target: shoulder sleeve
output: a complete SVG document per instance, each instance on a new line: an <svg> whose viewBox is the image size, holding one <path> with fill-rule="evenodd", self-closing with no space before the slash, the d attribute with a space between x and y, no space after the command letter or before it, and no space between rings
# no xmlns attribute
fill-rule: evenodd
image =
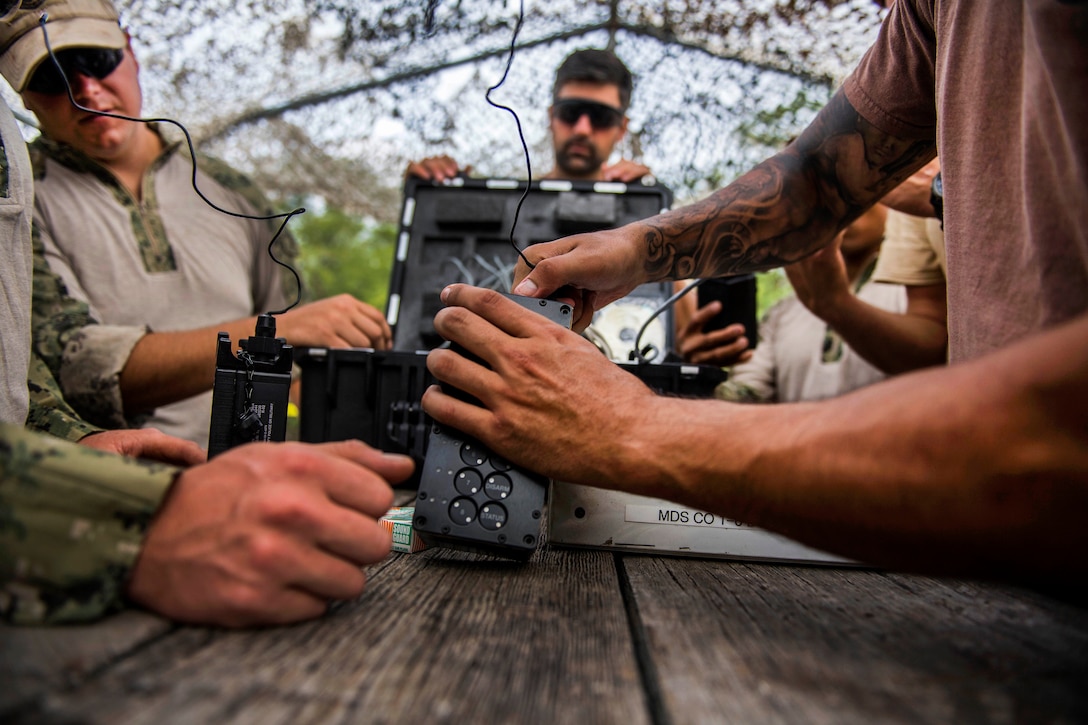
<svg viewBox="0 0 1088 725"><path fill-rule="evenodd" d="M92 433L102 431L99 427L89 424L77 415L64 399L53 375L37 355L32 355L28 374L29 410L26 421L26 428L75 442Z"/></svg>
<svg viewBox="0 0 1088 725"><path fill-rule="evenodd" d="M941 284L946 281L938 251L930 240L929 225L926 219L890 210L885 227L885 239L881 246L876 267L871 279L876 282L915 286Z"/></svg>
<svg viewBox="0 0 1088 725"><path fill-rule="evenodd" d="M933 0L896 0L882 26L875 44L868 50L855 70L844 83L843 90L851 105L868 121L886 133L905 138L933 138L936 132L936 103L935 82L936 42L933 24Z"/></svg>
<svg viewBox="0 0 1088 725"><path fill-rule="evenodd" d="M138 556L148 524L180 469L104 453L31 432L18 426L0 425L0 616L15 623L54 623L87 621L122 607L124 583Z"/></svg>

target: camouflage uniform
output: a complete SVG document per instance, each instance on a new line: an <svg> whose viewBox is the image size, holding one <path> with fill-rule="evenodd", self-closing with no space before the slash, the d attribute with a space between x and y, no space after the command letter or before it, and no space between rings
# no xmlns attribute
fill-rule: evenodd
<svg viewBox="0 0 1088 725"><path fill-rule="evenodd" d="M26 427L76 442L88 434L103 430L82 420L64 399L47 359L51 360L58 369L63 345L67 343L72 333L95 322L90 317L87 305L70 297L61 280L50 271L44 258L39 235L35 232L32 236L33 253L33 318L36 330L40 327L42 332L49 328L53 334L44 335L36 350L32 351L28 375L29 411L26 420ZM44 325L35 324L41 320L47 321ZM43 360L41 353L49 357Z"/></svg>
<svg viewBox="0 0 1088 725"><path fill-rule="evenodd" d="M137 427L146 424L206 445L211 392L158 409L150 416L126 416L120 391L120 374L134 346L152 328L163 331L190 329L284 307L294 294L294 278L268 259L267 245L279 223L238 220L207 207L193 192L187 148L178 143L168 144L146 172L139 201L104 167L72 147L42 137L30 145L36 180L35 226L43 244L35 246L35 269L56 271L79 304L58 304L56 284L35 284L34 347L59 382L65 398L82 418L107 428ZM249 179L218 161L198 155L201 190L223 208L254 214L271 213L270 204ZM290 237L282 234L276 245L277 258L291 263L298 249ZM88 238L83 230L90 224L100 233Z"/></svg>
<svg viewBox="0 0 1088 725"><path fill-rule="evenodd" d="M23 417L34 427L74 440L98 430L78 419L65 404L45 363L30 354L31 247L29 218L32 188L23 142L6 103L0 102L0 224L2 301L0 312L2 376L0 430L0 617L18 623L46 623L87 620L122 606L122 587L137 556L147 525L177 473L175 468L110 455L32 432L22 426ZM77 310L54 277L41 277L34 284L50 288L58 308Z"/></svg>
<svg viewBox="0 0 1088 725"><path fill-rule="evenodd" d="M29 393L29 410L26 421L27 428L71 441L76 443L87 435L104 430L82 420L65 401L53 376L43 361L36 354L32 354L27 382Z"/></svg>
<svg viewBox="0 0 1088 725"><path fill-rule="evenodd" d="M0 617L17 624L86 621L123 607L123 586L137 558L149 522L180 469L112 455L34 433L15 425L1 424L0 433Z"/></svg>

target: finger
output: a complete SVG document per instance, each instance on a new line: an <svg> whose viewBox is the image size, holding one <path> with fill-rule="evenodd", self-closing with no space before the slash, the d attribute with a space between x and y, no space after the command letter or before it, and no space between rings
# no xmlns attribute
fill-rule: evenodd
<svg viewBox="0 0 1088 725"><path fill-rule="evenodd" d="M406 170L406 176L412 176L427 180L433 179L431 172L422 162L410 162Z"/></svg>
<svg viewBox="0 0 1088 725"><path fill-rule="evenodd" d="M411 471L411 463L396 463L407 458L399 455L394 459L386 461L386 454L378 453L359 441L339 441L318 445L295 443L269 444L278 449L273 463L281 474L299 481L308 481L311 487L324 492L327 497L337 503L376 518L389 509L393 500L393 490L381 474L380 467L391 468L394 473L399 473L406 467ZM312 509L304 507L300 515L310 513Z"/></svg>
<svg viewBox="0 0 1088 725"><path fill-rule="evenodd" d="M709 364L723 366L735 364L743 352L747 350L749 344L746 337L741 337L730 344L718 346L705 350L697 351L691 355L691 362L698 364Z"/></svg>
<svg viewBox="0 0 1088 725"><path fill-rule="evenodd" d="M141 458L146 458L181 466L193 466L207 461L207 451L190 441L160 434L149 441L149 445L145 446L134 455Z"/></svg>
<svg viewBox="0 0 1088 725"><path fill-rule="evenodd" d="M597 307L598 296L596 292L587 290L579 290L579 295L575 302L575 309L574 320L572 327L573 332L581 333L592 323Z"/></svg>
<svg viewBox="0 0 1088 725"><path fill-rule="evenodd" d="M410 456L380 451L358 440L346 440L323 443L311 446L322 453L329 454L337 459L334 463L341 466L346 465L345 475L354 476L351 480L377 480L382 486L368 495L374 497L373 505L349 496L343 502L362 512L379 515L385 512L392 504L392 493L387 484L401 481L409 477L414 469L414 462Z"/></svg>
<svg viewBox="0 0 1088 725"><path fill-rule="evenodd" d="M390 330L383 317L377 316L377 311L366 306L356 311L351 320L353 328L348 334L359 341L355 347L373 347L378 348L390 338Z"/></svg>
<svg viewBox="0 0 1088 725"><path fill-rule="evenodd" d="M708 333L708 339L711 344L716 346L730 343L734 341L739 341L739 338L746 333L744 325L740 323L733 323L721 329Z"/></svg>
<svg viewBox="0 0 1088 725"><path fill-rule="evenodd" d="M388 534L384 553L379 557L367 560L357 564L336 554L316 547L301 545L285 546L276 552L274 569L268 572L269 576L279 577L285 588L299 590L322 601L354 599L362 592L366 578L359 565L373 563L387 555L391 547L391 534Z"/></svg>
<svg viewBox="0 0 1088 725"><path fill-rule="evenodd" d="M622 170L619 164L611 166L604 166L600 171L604 181L613 181L622 180Z"/></svg>
<svg viewBox="0 0 1088 725"><path fill-rule="evenodd" d="M456 161L448 156L438 156L428 160L430 170L434 179L438 181L443 181L447 179L452 178L458 173L458 165Z"/></svg>
<svg viewBox="0 0 1088 725"><path fill-rule="evenodd" d="M512 289L514 294L532 297L546 298L569 281L563 274L563 265L558 255L562 255L562 249L556 241L529 246L523 253L535 265L530 271L523 259L519 259L518 265L515 271L515 283Z"/></svg>
<svg viewBox="0 0 1088 725"><path fill-rule="evenodd" d="M452 427L474 438L484 439L493 416L487 409L447 395L438 385L431 385L424 393L421 399L422 408L436 421Z"/></svg>
<svg viewBox="0 0 1088 725"><path fill-rule="evenodd" d="M437 379L486 403L489 391L500 382L495 373L488 368L449 349L436 349L427 354L427 368Z"/></svg>
<svg viewBox="0 0 1088 725"><path fill-rule="evenodd" d="M436 315L434 322L435 328L445 339L456 342L491 364L500 356L492 348L503 343L503 335L521 338L530 337L544 326L550 325L560 327L537 312L526 308L495 291L456 283L445 288L440 297L447 306ZM473 315L464 315L457 312L458 307L468 310Z"/></svg>
<svg viewBox="0 0 1088 725"><path fill-rule="evenodd" d="M705 324L721 311L722 307L721 301L713 300L706 305L697 309L692 315L684 329L684 335L694 334L701 332Z"/></svg>
<svg viewBox="0 0 1088 725"><path fill-rule="evenodd" d="M371 518L345 508L336 508L331 510L323 522L323 526L317 531L314 541L324 550L358 567L369 565L382 560L388 556L392 545L392 533L378 523L376 518Z"/></svg>

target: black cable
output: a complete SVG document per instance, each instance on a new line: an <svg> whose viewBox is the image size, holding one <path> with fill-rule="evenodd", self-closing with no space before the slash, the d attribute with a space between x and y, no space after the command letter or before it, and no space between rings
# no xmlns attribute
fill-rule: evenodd
<svg viewBox="0 0 1088 725"><path fill-rule="evenodd" d="M511 227L509 240L511 245L530 270L535 269L535 265L531 263L517 244L514 237L517 224L521 209L530 191L532 180L532 175L530 154L519 117L513 109L507 106L499 104L491 99L491 93L503 85L509 73L515 53L516 42L524 20L524 0L519 1L519 14L510 45L510 51L504 73L498 83L488 89L485 95L485 100L493 107L509 112L514 118L519 136L523 149L527 171L526 187L516 207Z"/></svg>
<svg viewBox="0 0 1088 725"><path fill-rule="evenodd" d="M642 351L641 346L641 338L652 322L663 312L673 305L678 300L703 283L706 279L697 279L664 301L650 316L639 329L634 342L634 348L631 353L634 358L640 364L645 364L650 362L653 358L646 357Z"/></svg>
<svg viewBox="0 0 1088 725"><path fill-rule="evenodd" d="M272 315L283 314L299 304L301 297L302 285L300 277L294 268L278 259L273 252L273 247L292 217L307 211L301 207L289 212L266 215L252 215L232 211L219 207L203 194L197 184L197 168L195 148L189 132L180 122L169 118L154 118L146 119L92 109L81 105L76 101L68 78L52 48L46 26L48 19L48 13L42 13L39 20L47 53L63 79L68 98L72 105L79 110L96 115L137 123L167 123L178 127L183 134L187 144L192 163L191 185L199 197L214 210L233 217L253 220L268 221L281 218L284 220L268 245L268 254L274 262L290 271L295 278L297 285L296 301L282 310L266 313Z"/></svg>

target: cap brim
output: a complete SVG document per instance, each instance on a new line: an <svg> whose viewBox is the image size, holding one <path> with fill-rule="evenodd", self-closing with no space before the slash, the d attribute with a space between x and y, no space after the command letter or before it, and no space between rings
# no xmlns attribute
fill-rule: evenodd
<svg viewBox="0 0 1088 725"><path fill-rule="evenodd" d="M119 49L127 45L128 39L116 22L104 19L72 18L48 22L46 27L53 52L67 48L84 47ZM48 56L44 36L40 29L34 29L20 37L0 58L0 71L9 81L18 93L23 91L34 71Z"/></svg>

